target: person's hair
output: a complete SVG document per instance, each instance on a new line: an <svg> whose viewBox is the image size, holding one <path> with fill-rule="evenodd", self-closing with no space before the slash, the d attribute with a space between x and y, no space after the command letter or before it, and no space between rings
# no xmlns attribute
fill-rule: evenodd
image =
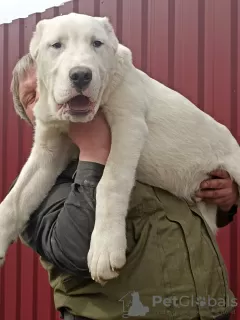
<svg viewBox="0 0 240 320"><path fill-rule="evenodd" d="M24 56L18 61L13 70L12 75L11 87L10 87L13 98L13 102L14 106L16 112L19 116L30 124L32 124L31 123L25 111L25 109L20 100L19 93L19 86L20 82L29 70L30 68L34 66L34 61L31 56L30 54L27 54Z"/></svg>

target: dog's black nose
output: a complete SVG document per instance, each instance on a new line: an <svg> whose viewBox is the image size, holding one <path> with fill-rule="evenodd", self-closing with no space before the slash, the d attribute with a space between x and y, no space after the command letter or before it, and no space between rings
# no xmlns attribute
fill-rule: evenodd
<svg viewBox="0 0 240 320"><path fill-rule="evenodd" d="M82 90L87 88L89 85L92 79L92 70L86 67L75 67L70 70L69 75L71 81L75 88L78 89Z"/></svg>

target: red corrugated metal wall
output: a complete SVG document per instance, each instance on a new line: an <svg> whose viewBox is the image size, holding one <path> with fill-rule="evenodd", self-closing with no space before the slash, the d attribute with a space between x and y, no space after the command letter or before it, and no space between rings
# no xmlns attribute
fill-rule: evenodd
<svg viewBox="0 0 240 320"><path fill-rule="evenodd" d="M0 25L0 177L0 198L4 197L11 182L16 176L29 153L32 135L30 128L19 120L14 113L11 96L9 89L11 77L11 72L18 58L27 52L29 41L36 24L39 20L74 11L94 15L106 15L110 17L120 40L132 49L135 65L165 84L179 91L230 129L240 143L240 42L238 38L240 34L240 0L75 0L62 6L49 9L45 12L33 14L27 18L14 21L10 24ZM51 295L47 280L47 276L38 263L38 258L28 249L19 244L11 246L5 266L1 271L0 284L0 320L52 320L56 318ZM235 223L221 231L218 241L229 272L231 287L237 297L240 298L240 236L238 231L240 226L239 216ZM234 318L240 320L240 313L239 309Z"/></svg>

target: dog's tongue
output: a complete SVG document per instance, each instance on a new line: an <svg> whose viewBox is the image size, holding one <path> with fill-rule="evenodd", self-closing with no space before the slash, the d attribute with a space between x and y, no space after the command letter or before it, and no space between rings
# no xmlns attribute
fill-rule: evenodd
<svg viewBox="0 0 240 320"><path fill-rule="evenodd" d="M81 112L88 111L90 107L90 101L86 96L80 95L73 98L68 102L68 107L69 105L70 110L77 112Z"/></svg>

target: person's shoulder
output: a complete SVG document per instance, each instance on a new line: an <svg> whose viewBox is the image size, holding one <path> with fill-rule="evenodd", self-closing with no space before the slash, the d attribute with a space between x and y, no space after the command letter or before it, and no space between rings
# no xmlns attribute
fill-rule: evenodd
<svg viewBox="0 0 240 320"><path fill-rule="evenodd" d="M134 186L132 190L131 196L129 204L129 211L135 210L136 211L146 211L146 209L151 210L153 210L160 206L159 198L158 197L156 193L156 191L154 187L147 184L142 183L138 181L136 181Z"/></svg>
<svg viewBox="0 0 240 320"><path fill-rule="evenodd" d="M70 181L74 179L74 176L76 172L78 164L78 160L72 160L65 169L58 177L56 181L57 184L66 181L66 182Z"/></svg>
<svg viewBox="0 0 240 320"><path fill-rule="evenodd" d="M150 197L154 196L155 192L154 187L148 184L143 183L139 181L136 181L132 191L132 197L138 197L136 198L143 197Z"/></svg>
<svg viewBox="0 0 240 320"><path fill-rule="evenodd" d="M131 198L129 204L129 211L135 210L136 211L146 212L163 209L165 207L177 208L181 205L187 208L187 204L182 200L165 190L146 184L137 181L133 189L131 194Z"/></svg>

